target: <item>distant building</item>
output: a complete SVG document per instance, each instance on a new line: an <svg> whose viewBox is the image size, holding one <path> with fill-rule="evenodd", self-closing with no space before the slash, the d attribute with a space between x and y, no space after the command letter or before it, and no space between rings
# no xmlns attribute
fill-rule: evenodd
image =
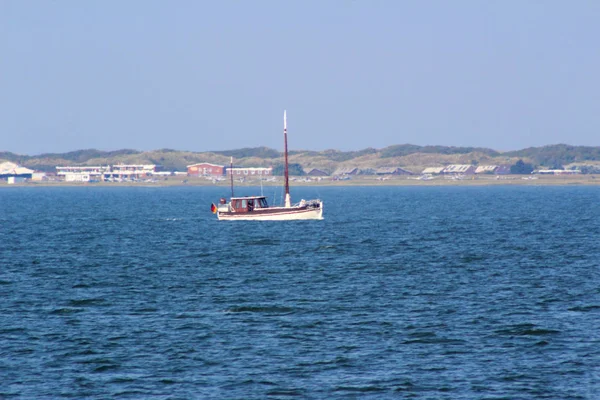
<svg viewBox="0 0 600 400"><path fill-rule="evenodd" d="M347 167L345 168L339 168L332 174L337 176L342 175L357 175L361 173L360 169L356 167Z"/></svg>
<svg viewBox="0 0 600 400"><path fill-rule="evenodd" d="M498 175L503 175L510 174L510 165L508 165L502 164L504 165L499 165L495 171L495 174Z"/></svg>
<svg viewBox="0 0 600 400"><path fill-rule="evenodd" d="M471 165L463 165L458 164L454 165L449 165L443 169L443 174L450 175L470 175L475 173L475 167Z"/></svg>
<svg viewBox="0 0 600 400"><path fill-rule="evenodd" d="M500 175L509 174L510 172L510 166L508 165L480 165L482 166L477 166L475 170L475 174L489 174Z"/></svg>
<svg viewBox="0 0 600 400"><path fill-rule="evenodd" d="M151 176L155 173L160 171L161 167L159 165L151 164L121 164L117 165L113 165L110 172L110 177L125 178L141 178Z"/></svg>
<svg viewBox="0 0 600 400"><path fill-rule="evenodd" d="M57 166L56 168L58 177L63 180L69 182L109 181L118 180L133 180L151 176L160 171L160 166L153 164L118 164L120 165L106 166Z"/></svg>
<svg viewBox="0 0 600 400"><path fill-rule="evenodd" d="M26 181L26 178L22 177L13 176L9 176L7 179L7 183L10 184L22 183Z"/></svg>
<svg viewBox="0 0 600 400"><path fill-rule="evenodd" d="M71 173L73 174L69 174L65 175L65 182L88 182L96 180L100 181L99 180L103 177L99 176L93 176L89 174L83 173L78 174L76 173Z"/></svg>
<svg viewBox="0 0 600 400"><path fill-rule="evenodd" d="M475 174L495 174L495 170L499 167L496 165L479 165L481 166L477 166L475 170Z"/></svg>
<svg viewBox="0 0 600 400"><path fill-rule="evenodd" d="M422 172L422 174L426 174L437 175L441 174L444 170L445 167L426 167Z"/></svg>
<svg viewBox="0 0 600 400"><path fill-rule="evenodd" d="M12 177L19 178L23 178L30 179L34 171L30 169L23 167L11 162L0 163L0 179L6 179Z"/></svg>
<svg viewBox="0 0 600 400"><path fill-rule="evenodd" d="M272 167L234 167L232 168L225 168L225 174L229 176L230 170L233 176L272 176Z"/></svg>
<svg viewBox="0 0 600 400"><path fill-rule="evenodd" d="M546 170L539 170L535 172L535 173L543 175L574 175L581 174L581 170L552 170L548 169Z"/></svg>
<svg viewBox="0 0 600 400"><path fill-rule="evenodd" d="M375 172L376 175L413 175L413 172L404 169L400 167L380 167L382 168L378 168Z"/></svg>
<svg viewBox="0 0 600 400"><path fill-rule="evenodd" d="M47 173L43 172L33 172L31 180L34 181L43 181L48 180L48 178Z"/></svg>
<svg viewBox="0 0 600 400"><path fill-rule="evenodd" d="M187 166L187 174L190 176L223 176L225 173L225 168L223 165L219 165L208 163L199 163Z"/></svg>
<svg viewBox="0 0 600 400"><path fill-rule="evenodd" d="M309 176L329 176L329 174L328 173L324 171L319 169L314 168L307 172L308 177Z"/></svg>
<svg viewBox="0 0 600 400"><path fill-rule="evenodd" d="M56 166L57 176L61 179L67 182L88 182L91 180L104 180L104 174L110 172L110 166L66 166L62 167Z"/></svg>

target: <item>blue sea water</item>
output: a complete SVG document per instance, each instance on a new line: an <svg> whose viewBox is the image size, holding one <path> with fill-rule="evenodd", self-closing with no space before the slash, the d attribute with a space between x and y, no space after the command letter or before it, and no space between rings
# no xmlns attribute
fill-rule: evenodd
<svg viewBox="0 0 600 400"><path fill-rule="evenodd" d="M212 187L149 188L7 188L0 190L0 399L106 398L125 399L354 399L405 398L428 399L600 399L600 187L493 187L293 187L293 199L320 197L325 202L324 221L266 222L217 221L209 209L228 189ZM239 195L260 191L239 188Z"/></svg>

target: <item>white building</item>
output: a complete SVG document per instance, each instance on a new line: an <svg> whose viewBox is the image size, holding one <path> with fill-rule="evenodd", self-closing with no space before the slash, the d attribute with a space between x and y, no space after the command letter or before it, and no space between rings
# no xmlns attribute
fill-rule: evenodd
<svg viewBox="0 0 600 400"><path fill-rule="evenodd" d="M120 164L122 165L104 166L56 166L57 176L68 182L110 181L114 179L119 180L125 180L136 179L149 176L154 174L158 171L158 166L153 164L149 165L130 165Z"/></svg>
<svg viewBox="0 0 600 400"><path fill-rule="evenodd" d="M561 170L553 169L555 170L547 169L545 170L540 170L536 171L537 174L548 175L574 175L581 174L581 170Z"/></svg>
<svg viewBox="0 0 600 400"><path fill-rule="evenodd" d="M81 173L98 174L96 175L102 174L105 172L110 171L110 166L72 166L56 167L57 175L64 176L68 175L70 173Z"/></svg>
<svg viewBox="0 0 600 400"><path fill-rule="evenodd" d="M10 184L22 183L26 181L26 178L13 176L11 176L7 178L7 183Z"/></svg>
<svg viewBox="0 0 600 400"><path fill-rule="evenodd" d="M93 180L90 174L82 173L73 173L65 175L65 181L68 182L90 182L90 180Z"/></svg>
<svg viewBox="0 0 600 400"><path fill-rule="evenodd" d="M437 175L442 173L444 169L444 167L426 167L422 172L422 174L433 174Z"/></svg>
<svg viewBox="0 0 600 400"><path fill-rule="evenodd" d="M478 166L475 170L475 174L489 174L504 175L510 173L510 166L508 165L480 165L482 166Z"/></svg>
<svg viewBox="0 0 600 400"><path fill-rule="evenodd" d="M48 179L47 174L44 172L33 172L31 180L34 181L43 181L47 179Z"/></svg>
<svg viewBox="0 0 600 400"><path fill-rule="evenodd" d="M63 167L56 167L58 177L63 179L67 182L88 182L91 180L104 180L104 174L110 171L110 166L65 166Z"/></svg>
<svg viewBox="0 0 600 400"><path fill-rule="evenodd" d="M470 174L474 174L475 172L475 167L471 165L463 165L457 164L455 165L449 165L443 169L443 173L446 174L453 174L457 175Z"/></svg>
<svg viewBox="0 0 600 400"><path fill-rule="evenodd" d="M23 167L11 162L4 162L0 164L0 178L18 177L25 178L30 178L34 172L33 170Z"/></svg>
<svg viewBox="0 0 600 400"><path fill-rule="evenodd" d="M268 176L272 175L272 168L270 167L266 168L262 167L235 167L231 168L227 168L227 176L231 170L234 176Z"/></svg>
<svg viewBox="0 0 600 400"><path fill-rule="evenodd" d="M497 165L479 165L475 170L475 174L483 174L487 173L489 174L493 174L498 167Z"/></svg>
<svg viewBox="0 0 600 400"><path fill-rule="evenodd" d="M356 167L341 167L337 169L336 169L333 174L334 176L349 175L357 175L361 173L360 169Z"/></svg>
<svg viewBox="0 0 600 400"><path fill-rule="evenodd" d="M144 164L136 165L113 165L110 173L113 177L126 178L139 178L148 176L152 175L158 171L158 166L153 164L143 165Z"/></svg>

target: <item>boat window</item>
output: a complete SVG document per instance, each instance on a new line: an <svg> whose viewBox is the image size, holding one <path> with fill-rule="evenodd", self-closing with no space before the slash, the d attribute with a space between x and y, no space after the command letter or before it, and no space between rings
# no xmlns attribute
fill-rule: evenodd
<svg viewBox="0 0 600 400"><path fill-rule="evenodd" d="M263 208L267 208L268 206L266 198L262 198L261 200L260 198L260 207Z"/></svg>
<svg viewBox="0 0 600 400"><path fill-rule="evenodd" d="M241 208L244 209L247 207L247 200L243 199L245 200L241 200Z"/></svg>

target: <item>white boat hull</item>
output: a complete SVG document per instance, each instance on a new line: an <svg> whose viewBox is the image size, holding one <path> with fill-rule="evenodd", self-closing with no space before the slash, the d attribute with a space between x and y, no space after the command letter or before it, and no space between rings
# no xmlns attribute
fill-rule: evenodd
<svg viewBox="0 0 600 400"><path fill-rule="evenodd" d="M323 219L323 204L321 201L318 208L296 207L270 207L267 209L261 210L257 210L250 212L226 212L218 211L217 216L219 220L245 220L268 221L310 220L319 220Z"/></svg>

